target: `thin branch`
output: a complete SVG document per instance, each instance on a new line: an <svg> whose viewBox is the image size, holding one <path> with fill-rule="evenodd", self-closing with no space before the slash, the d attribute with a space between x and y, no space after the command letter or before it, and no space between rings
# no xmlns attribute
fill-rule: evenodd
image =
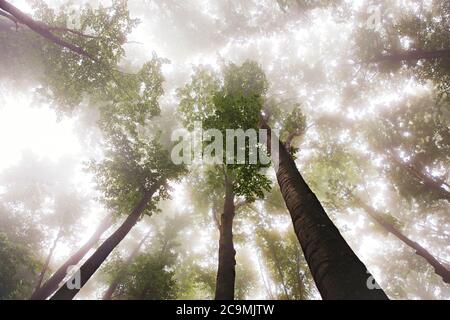
<svg viewBox="0 0 450 320"><path fill-rule="evenodd" d="M4 11L0 10L0 15L5 17L10 20L15 24L16 28L17 31L18 27L19 22L15 17Z"/></svg>
<svg viewBox="0 0 450 320"><path fill-rule="evenodd" d="M68 49L73 52L88 58L94 61L97 60L94 58L82 48L67 42L60 38L56 36L50 31L50 27L40 22L36 21L11 4L4 0L0 0L0 8L15 18L18 22L27 26L32 30L39 34L43 37L49 40L58 45Z"/></svg>
<svg viewBox="0 0 450 320"><path fill-rule="evenodd" d="M47 28L51 31L58 32L62 32L71 33L82 37L94 39L97 39L102 38L98 36L88 35L76 30L64 27L49 27Z"/></svg>
<svg viewBox="0 0 450 320"><path fill-rule="evenodd" d="M401 61L415 61L425 59L425 60L445 58L450 59L450 49L446 49L430 51L421 50L420 48L415 50L401 52L397 53L380 55L370 61L375 63L379 62L388 61L394 62Z"/></svg>

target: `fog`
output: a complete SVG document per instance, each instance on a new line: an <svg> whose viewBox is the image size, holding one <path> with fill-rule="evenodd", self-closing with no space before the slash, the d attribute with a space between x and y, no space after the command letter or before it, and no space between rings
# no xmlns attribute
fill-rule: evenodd
<svg viewBox="0 0 450 320"><path fill-rule="evenodd" d="M217 293L219 250L228 192L221 170L202 163L190 164L181 169L170 164L171 136L176 129L189 128L189 121L197 117L225 127L229 123L248 123L252 110L215 120L223 111L218 97L234 79L259 72L238 68L252 60L267 78L267 91L245 105L271 107L271 128L279 129L280 139L289 142L296 167L343 238L367 269L368 287L376 282L389 299L450 299L450 218L449 214L450 110L449 106L450 44L450 10L447 1L386 1L190 0L77 1L65 7L59 16L48 13L67 4L62 0L43 0L35 7L31 1L11 1L19 10L52 27L52 22L99 38L53 32L96 57L92 61L52 42L19 21L17 26L5 16L0 15L0 227L0 299L27 299L93 236L105 217L112 217L111 224L68 273L66 280L126 221L140 201L139 192L159 186L134 225L83 286L74 299L104 299L108 288L116 284L108 299L213 299ZM226 165L225 169L235 173L232 228L236 262L234 299L327 299L309 257L302 241L286 198L275 171L270 166L260 168L239 180L241 169ZM128 9L130 18L139 20L134 26L120 9L89 19L99 7ZM405 53L444 52L439 56L411 59L397 56ZM200 69L213 76L197 78ZM82 11L88 4L94 11ZM148 70L140 69L150 61ZM262 187L267 179L271 187Z"/></svg>

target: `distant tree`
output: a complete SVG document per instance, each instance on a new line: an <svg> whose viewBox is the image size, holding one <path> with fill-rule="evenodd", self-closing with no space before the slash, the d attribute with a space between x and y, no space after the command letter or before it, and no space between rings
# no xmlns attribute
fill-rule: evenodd
<svg viewBox="0 0 450 320"><path fill-rule="evenodd" d="M134 259L133 263L127 267L128 276L124 278L120 285L118 287L115 296L116 299L135 300L162 300L175 299L177 295L178 289L176 282L174 278L175 272L167 268L167 261L156 255L146 253L142 253Z"/></svg>
<svg viewBox="0 0 450 320"><path fill-rule="evenodd" d="M26 299L31 293L35 284L36 279L38 275L40 264L36 258L30 250L19 243L11 242L4 233L0 233L0 258L2 262L0 265L0 300L9 299Z"/></svg>
<svg viewBox="0 0 450 320"><path fill-rule="evenodd" d="M380 70L390 72L402 68L410 70L417 80L424 82L431 80L434 84L440 98L448 99L450 91L450 32L448 28L450 21L450 9L446 0L438 0L427 4L411 4L411 6L397 6L395 2L391 1L382 2L378 1L370 1L368 5L379 10L371 14L378 14L379 21L374 21L373 27L368 26L367 23L362 23L355 36L359 57L365 61L373 64ZM361 14L362 22L367 22L370 18L370 14Z"/></svg>
<svg viewBox="0 0 450 320"><path fill-rule="evenodd" d="M108 288L103 295L103 300L109 300L113 298L121 298L123 287L130 284L128 278L132 277L135 278L140 276L130 273L134 263L138 256L143 255L148 257L151 255L157 260L163 261L164 269L174 269L176 266L177 255L176 250L179 245L178 239L182 230L186 227L188 220L185 216L176 215L164 221L163 226L155 226L153 225L134 248L125 260L118 259L117 261L110 262L115 265L105 267L106 271L110 269L118 270L115 272L106 272L112 279ZM145 247L145 254L141 252L147 240L151 242L151 247ZM173 289L173 299L176 294L175 286L167 286ZM153 226L158 230L153 230ZM171 277L175 274L171 272Z"/></svg>
<svg viewBox="0 0 450 320"><path fill-rule="evenodd" d="M162 83L163 79L160 69L162 60L155 57L152 61L144 66L145 76L143 80L138 77L136 82L130 82L131 86L140 92L139 96L148 100L145 104L136 103L132 100L127 100L122 103L114 101L101 114L99 125L105 135L105 156L100 162L93 161L90 167L96 176L98 186L103 195L103 200L111 211L119 213L128 212L128 216L118 229L107 238L87 261L80 267L81 281L81 287L87 282L114 249L124 238L143 215L151 215L156 211L159 200L169 197L169 181L176 181L185 171L185 167L181 165L176 165L172 162L169 151L171 145L161 142L161 129L157 127L157 123L153 123L152 134L146 134L145 129L149 122L159 111L158 99L163 94ZM64 284L51 299L72 299L80 289L71 290Z"/></svg>
<svg viewBox="0 0 450 320"><path fill-rule="evenodd" d="M384 157L388 161L383 169L391 179L399 193L407 199L418 201L424 207L433 205L440 199L450 201L450 189L447 169L450 162L450 136L446 116L448 104L435 99L432 95L425 95L404 100L397 106L386 111L377 118L377 122L369 126L367 132L367 138L376 152Z"/></svg>
<svg viewBox="0 0 450 320"><path fill-rule="evenodd" d="M77 237L78 227L76 220L83 216L86 206L85 197L67 177L62 174L63 170L67 176L72 168L70 162L62 161L53 165L44 159L36 159L36 155L29 153L24 153L19 163L3 171L0 178L1 183L5 189L2 199L6 206L13 212L18 208L22 215L22 219L28 215L38 224L43 234L47 234L51 239L48 250L45 254L44 262L40 273L37 278L35 292L40 288L50 267L51 260L55 250L61 241L71 240Z"/></svg>
<svg viewBox="0 0 450 320"><path fill-rule="evenodd" d="M50 297L58 288L59 285L67 275L69 268L70 267L78 264L85 256L99 241L101 237L112 224L112 217L108 215L106 218L101 221L98 227L91 237L55 271L50 278L45 281L39 289L34 291L30 299L35 300L43 300Z"/></svg>
<svg viewBox="0 0 450 320"><path fill-rule="evenodd" d="M228 142L226 136L226 129L240 129L245 132L249 129L257 129L259 114L262 107L262 96L265 92L267 86L265 76L256 63L248 61L241 66L230 64L225 67L223 73L223 85L220 84L219 76L205 70L199 70L193 75L191 83L177 91L180 98L180 110L185 126L192 131L195 121L201 122L204 130L215 129L221 132L223 140L218 142L223 146L223 154L219 156L222 164L212 165L207 168L208 183L217 188L225 195L223 202L223 212L217 222L220 234L219 243L219 256L215 298L221 300L230 300L234 298L235 278L235 250L233 240L233 222L235 215L235 198L241 196L251 202L256 198L263 197L264 191L269 189L269 181L260 170L266 166L260 164L260 160L255 164L250 164L248 159L250 147L260 148L247 139L243 147L245 151L245 164L237 164L237 148L234 144L231 155L226 153ZM226 164L231 157L233 164Z"/></svg>
<svg viewBox="0 0 450 320"><path fill-rule="evenodd" d="M269 230L265 228L258 228L257 233L257 244L261 249L263 260L271 276L275 281L275 294L274 299L289 300L306 300L310 298L313 291L313 285L308 278L308 267L305 261L297 240L291 231L286 235L274 230Z"/></svg>
<svg viewBox="0 0 450 320"><path fill-rule="evenodd" d="M415 240L411 239L403 229L403 224L391 213L377 210L367 202L371 200L366 181L378 174L375 168L368 166L363 157L352 154L347 150L341 146L337 146L329 152L321 153L321 156L312 160L311 177L322 176L329 181L326 183L321 183L316 187L326 200L326 205L342 212L346 208L359 208L366 213L370 220L376 224L382 232L392 235L414 251L419 256L423 258L434 269L435 273L441 277L444 282L448 283L450 275L450 270L437 258L427 249ZM397 210L408 210L406 206L398 206ZM314 181L319 181L317 177ZM361 194L361 190L366 192ZM326 188L323 186L330 186Z"/></svg>
<svg viewBox="0 0 450 320"><path fill-rule="evenodd" d="M134 138L133 140L118 132L111 137L109 149L105 160L92 166L96 173L99 185L104 193L105 201L113 212L129 212L128 216L115 232L105 240L95 252L80 268L81 282L82 287L101 265L113 250L124 238L143 215L150 215L157 210L157 201L168 197L168 181L177 179L184 171L183 167L174 165L170 158L169 152L158 142L158 136L147 142ZM51 299L72 299L80 289L70 289L64 284Z"/></svg>

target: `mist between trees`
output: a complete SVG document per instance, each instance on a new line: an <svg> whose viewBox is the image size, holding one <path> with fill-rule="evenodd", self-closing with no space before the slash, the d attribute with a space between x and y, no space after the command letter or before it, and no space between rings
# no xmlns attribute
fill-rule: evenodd
<svg viewBox="0 0 450 320"><path fill-rule="evenodd" d="M76 3L47 0L17 2L0 0L0 280L0 299L102 299L107 300L232 299L450 299L450 179L450 7L448 1L307 1L295 0L198 1L81 1Z"/></svg>

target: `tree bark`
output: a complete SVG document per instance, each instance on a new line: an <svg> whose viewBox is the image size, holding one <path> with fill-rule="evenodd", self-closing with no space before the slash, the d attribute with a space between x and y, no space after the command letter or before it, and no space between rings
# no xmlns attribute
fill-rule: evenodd
<svg viewBox="0 0 450 320"><path fill-rule="evenodd" d="M45 262L38 279L37 284L35 288L34 294L40 289L45 275L49 267L50 262L57 245L62 235L62 227L60 227L57 235L53 242L53 244L48 254Z"/></svg>
<svg viewBox="0 0 450 320"><path fill-rule="evenodd" d="M40 289L34 292L30 299L33 300L44 300L51 296L57 289L62 280L66 277L68 268L71 266L77 265L99 240L102 234L111 226L112 222L112 218L108 215L100 224L96 231L86 243L76 252L70 257L66 261L42 286Z"/></svg>
<svg viewBox="0 0 450 320"><path fill-rule="evenodd" d="M130 214L118 229L110 236L102 244L93 254L81 267L78 271L80 278L80 288L69 289L68 285L71 280L68 280L51 298L51 300L72 300L80 290L97 270L110 254L136 224L152 197L159 187L159 185L155 185L148 191L144 193L142 198Z"/></svg>
<svg viewBox="0 0 450 320"><path fill-rule="evenodd" d="M385 55L381 55L377 57L372 61L376 62L381 62L386 61L395 62L408 61L427 60L443 58L450 59L450 49L443 49L441 50L430 51L418 50L414 50L398 53L389 54Z"/></svg>
<svg viewBox="0 0 450 320"><path fill-rule="evenodd" d="M122 267L121 271L119 273L112 282L104 294L102 299L105 300L111 300L114 293L122 280L125 276L128 268L131 264L138 254L141 248L152 232L150 230L143 238L135 248L131 254L129 256Z"/></svg>
<svg viewBox="0 0 450 320"><path fill-rule="evenodd" d="M221 216L219 243L219 249L218 266L215 295L215 300L234 300L235 278L235 267L236 263L235 258L235 251L233 241L233 221L235 214L234 197L233 186L226 176L225 181L226 192L225 197L224 210Z"/></svg>
<svg viewBox="0 0 450 320"><path fill-rule="evenodd" d="M434 269L435 273L441 277L445 283L450 284L450 271L443 265L427 250L418 243L410 239L406 236L399 230L393 225L384 219L382 217L379 213L359 198L355 197L357 204L377 223L385 229L385 230L393 235L405 244L414 250L416 254L425 259Z"/></svg>
<svg viewBox="0 0 450 320"><path fill-rule="evenodd" d="M315 195L311 190L300 174L293 159L278 138L274 137L279 143L279 165L276 174L280 189L293 222L294 229L317 287L323 299L388 299L382 289L369 289L368 283L371 276L364 264L358 258L329 218ZM267 148L273 158L277 155L271 154L271 145L272 131L263 119L260 124L261 129L267 129Z"/></svg>

